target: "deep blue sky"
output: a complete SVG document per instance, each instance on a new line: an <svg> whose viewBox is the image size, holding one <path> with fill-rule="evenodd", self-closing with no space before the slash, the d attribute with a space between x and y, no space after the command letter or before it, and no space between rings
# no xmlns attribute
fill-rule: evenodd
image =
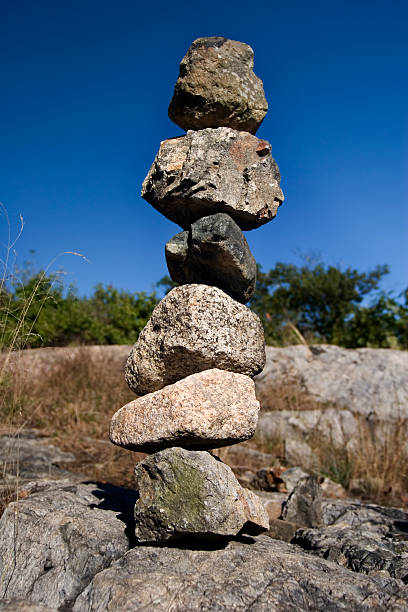
<svg viewBox="0 0 408 612"><path fill-rule="evenodd" d="M256 136L270 141L282 175L282 186L287 199L273 222L245 234L256 258L268 270L277 261L300 263L299 253L319 252L326 263L368 269L387 262L393 271L386 285L397 293L408 285L406 244L408 236L407 190L408 135L407 131L408 5L407 1L346 1L226 2L167 2L141 3L134 0L0 0L0 196L17 231L19 213L25 220L24 231L16 246L20 262L34 248L38 265L45 265L62 251L79 251L87 256L89 263L68 255L58 259L57 266L63 266L82 293L88 293L98 281L131 291L148 290L165 272L164 243L179 230L140 198L140 187L158 149L160 141L183 132L167 118L167 109L178 73L179 63L191 42L199 36L219 35L249 43L255 51L255 73L262 78L270 110ZM5 241L6 227L0 216L0 236Z"/></svg>

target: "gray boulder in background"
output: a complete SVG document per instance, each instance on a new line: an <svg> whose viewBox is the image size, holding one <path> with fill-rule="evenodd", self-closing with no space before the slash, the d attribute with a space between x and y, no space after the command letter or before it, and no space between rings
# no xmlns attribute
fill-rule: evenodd
<svg viewBox="0 0 408 612"><path fill-rule="evenodd" d="M37 479L63 479L69 477L73 478L73 474L59 465L75 461L75 455L65 452L51 444L49 440L40 436L39 432L34 430L28 430L0 436L0 469L4 483L0 488L13 486L13 483L18 482L20 487L24 483Z"/></svg>
<svg viewBox="0 0 408 612"><path fill-rule="evenodd" d="M206 284L220 288L237 301L245 303L251 298L255 289L256 277L256 262L250 250L247 242L242 232L230 216L224 213L219 213L198 219L189 230L176 235L166 244L166 259L170 275L173 280L181 285L191 283Z"/></svg>
<svg viewBox="0 0 408 612"><path fill-rule="evenodd" d="M143 395L160 389L192 374L205 370L215 368L253 376L261 371L265 362L265 350L263 329L259 317L245 306L237 302L218 288L205 285L183 285L173 289L155 308L149 321L141 333L129 356L126 368L126 379L130 388L138 395Z"/></svg>
<svg viewBox="0 0 408 612"><path fill-rule="evenodd" d="M265 97L262 82L253 72L253 50L248 44L220 37L203 37L194 41L180 64L180 74L175 86L174 94L169 107L169 118L185 130L224 126L255 133L267 113L268 106Z"/></svg>
<svg viewBox="0 0 408 612"><path fill-rule="evenodd" d="M259 498L252 492L241 487L231 469L222 462L205 451L190 451L180 448L170 448L151 455L136 465L135 472L137 485L140 496L135 505L135 532L138 542L163 542L186 536L205 537L206 541L211 538L232 537L241 532L256 534L269 529L269 518Z"/></svg>
<svg viewBox="0 0 408 612"><path fill-rule="evenodd" d="M384 420L395 420L408 418L408 352L388 349L347 349L332 345L315 345L309 346L298 345L283 348L267 347L265 368L256 379L257 394L264 410L274 410L273 399L273 392L277 387L290 384L295 385L303 392L324 405L330 403L347 409L351 412L371 419Z"/></svg>
<svg viewBox="0 0 408 612"><path fill-rule="evenodd" d="M280 171L271 154L271 146L266 140L261 140L246 132L239 132L227 127L221 127L216 129L206 129L194 132L190 131L184 136L163 141L142 187L142 197L167 218L178 224L184 229L188 229L192 223L202 217L222 212L229 214L243 231L254 229L268 222L276 216L277 210L284 198L280 185Z"/></svg>
<svg viewBox="0 0 408 612"><path fill-rule="evenodd" d="M388 349L345 349L337 346L323 345L305 346L300 345L283 348L266 347L266 362L264 370L255 379L257 396L262 406L256 434L264 439L279 438L285 440L285 460L291 464L299 464L310 468L314 467L313 445L322 441L336 447L345 448L353 452L359 449L364 440L372 440L374 444L380 445L397 435L400 444L405 442L399 433L406 431L408 416L408 352ZM275 410L277 394L285 391L299 396L298 406L289 410ZM301 403L306 400L307 410Z"/></svg>

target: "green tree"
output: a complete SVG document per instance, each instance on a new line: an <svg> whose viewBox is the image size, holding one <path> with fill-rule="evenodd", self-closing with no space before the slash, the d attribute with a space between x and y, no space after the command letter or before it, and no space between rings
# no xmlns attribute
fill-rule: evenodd
<svg viewBox="0 0 408 612"><path fill-rule="evenodd" d="M21 348L27 346L35 347L46 346L63 346L71 344L131 344L135 342L141 330L146 324L157 301L155 292L148 294L144 292L131 293L98 284L90 298L79 297L74 287L64 288L57 275L47 275L42 270L32 276L22 275L23 281L2 289L0 296L0 347Z"/></svg>
<svg viewBox="0 0 408 612"><path fill-rule="evenodd" d="M293 342L293 330L297 330L309 342L323 342L342 345L347 347L366 346L390 347L404 346L404 339L404 316L406 321L406 308L380 289L380 282L389 271L388 265L378 266L373 270L363 274L350 267L344 270L333 266L326 266L322 264L297 266L290 264L278 263L267 273L259 269L256 293L250 303L251 308L260 316L264 325L267 342L278 345L288 342L288 337Z"/></svg>

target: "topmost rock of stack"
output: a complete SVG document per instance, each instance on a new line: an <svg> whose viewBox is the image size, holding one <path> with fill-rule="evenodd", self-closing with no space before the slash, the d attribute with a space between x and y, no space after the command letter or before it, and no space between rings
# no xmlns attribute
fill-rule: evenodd
<svg viewBox="0 0 408 612"><path fill-rule="evenodd" d="M220 37L203 37L194 41L180 64L180 74L175 86L174 94L169 107L169 118L185 130L209 128L226 127L255 134L267 112L268 106L264 93L262 81L253 73L253 50L248 44Z"/></svg>

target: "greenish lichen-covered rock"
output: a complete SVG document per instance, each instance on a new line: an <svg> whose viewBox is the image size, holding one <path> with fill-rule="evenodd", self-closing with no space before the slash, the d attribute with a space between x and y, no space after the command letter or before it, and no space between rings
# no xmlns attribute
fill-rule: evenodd
<svg viewBox="0 0 408 612"><path fill-rule="evenodd" d="M206 451L190 451L180 448L170 448L152 455L136 465L135 472L139 497L135 507L135 517L136 521L135 534L138 542L163 542L184 536L231 537L236 535L240 532L256 534L269 529L269 520L260 500L255 494L241 487L230 468Z"/></svg>
<svg viewBox="0 0 408 612"><path fill-rule="evenodd" d="M180 65L180 74L175 86L174 94L169 107L169 118L185 130L225 126L249 132L254 134L267 113L268 106L264 93L262 81L253 73L254 55L252 48L247 44L221 37L202 37L192 43Z"/></svg>

